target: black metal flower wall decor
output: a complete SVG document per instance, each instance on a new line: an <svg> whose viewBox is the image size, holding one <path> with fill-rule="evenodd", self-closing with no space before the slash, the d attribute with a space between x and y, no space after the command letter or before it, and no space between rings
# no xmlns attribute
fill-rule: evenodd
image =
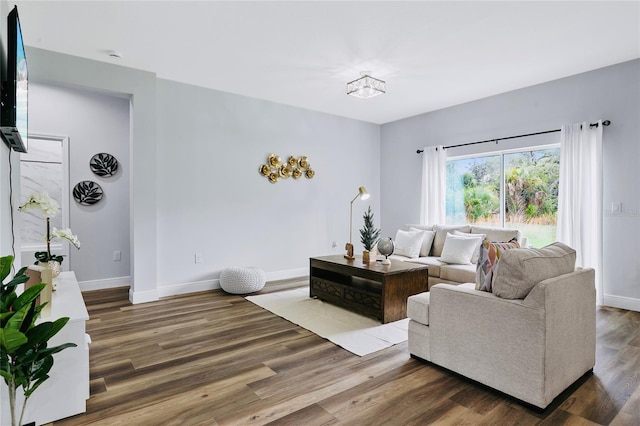
<svg viewBox="0 0 640 426"><path fill-rule="evenodd" d="M73 192L73 196L76 202L82 205L92 205L98 202L102 199L103 195L103 191L99 184L95 182L91 181L82 181L75 185Z"/></svg>
<svg viewBox="0 0 640 426"><path fill-rule="evenodd" d="M90 161L90 167L93 173L101 177L110 177L114 176L117 172L118 168L118 163L117 159L110 154L106 153L98 153L93 156Z"/></svg>

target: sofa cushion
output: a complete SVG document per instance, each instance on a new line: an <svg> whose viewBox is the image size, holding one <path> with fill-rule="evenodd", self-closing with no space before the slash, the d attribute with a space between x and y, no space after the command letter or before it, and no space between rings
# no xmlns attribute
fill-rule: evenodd
<svg viewBox="0 0 640 426"><path fill-rule="evenodd" d="M415 258L419 257L423 239L425 235L425 231L418 230L406 231L398 229L396 234L394 244L394 253L411 258Z"/></svg>
<svg viewBox="0 0 640 426"><path fill-rule="evenodd" d="M475 282L476 284L475 289L477 290L491 292L492 290L492 282L494 275L494 268L501 256L506 250L520 247L517 241L507 242L490 242L485 240L480 248L480 255L477 264Z"/></svg>
<svg viewBox="0 0 640 426"><path fill-rule="evenodd" d="M478 238L471 238L459 236L451 234L447 234L444 246L440 256L440 260L446 263L455 264L471 264L471 259L477 246L480 242Z"/></svg>
<svg viewBox="0 0 640 426"><path fill-rule="evenodd" d="M421 264L429 266L428 271L428 275L432 277L440 277L440 267L447 264L439 260L439 258L432 256L427 257L422 257L415 259L411 259L404 257L401 258L402 261L408 261L408 262ZM394 258L394 255L392 255L391 258Z"/></svg>
<svg viewBox="0 0 640 426"><path fill-rule="evenodd" d="M405 224L401 226L401 229L407 231L411 230L411 228L415 228L420 230L424 230L433 231L433 225L429 225L411 224Z"/></svg>
<svg viewBox="0 0 640 426"><path fill-rule="evenodd" d="M515 229L511 229L494 227L471 225L470 233L485 234L488 241L495 242L508 242L514 239L514 237L519 244L521 241L521 234L519 230Z"/></svg>
<svg viewBox="0 0 640 426"><path fill-rule="evenodd" d="M523 299L536 284L546 279L573 272L575 268L576 254L575 250L558 241L552 244L539 249L514 249L506 251L501 257L494 269L494 277L492 282L493 292L496 296L507 299Z"/></svg>
<svg viewBox="0 0 640 426"><path fill-rule="evenodd" d="M465 265L453 264L449 264L440 266L440 273L439 277L443 280L456 282L461 283L474 283L476 272L476 265L469 264Z"/></svg>
<svg viewBox="0 0 640 426"><path fill-rule="evenodd" d="M429 292L424 292L408 297L407 302L407 317L422 324L427 325L429 324L428 319L429 308L430 294Z"/></svg>
<svg viewBox="0 0 640 426"><path fill-rule="evenodd" d="M453 234L455 235L464 237L469 238L474 238L478 240L476 247L470 261L472 264L476 264L478 260L480 251L480 247L486 238L486 234L468 233L461 232L454 229Z"/></svg>
<svg viewBox="0 0 640 426"><path fill-rule="evenodd" d="M419 228L415 228L411 227L410 231L418 230L423 232L423 239L421 248L419 256L424 257L429 256L435 235L435 231L429 230L424 230Z"/></svg>
<svg viewBox="0 0 640 426"><path fill-rule="evenodd" d="M461 232L470 232L470 226L466 225L434 225L434 230L436 233L433 244L432 251L431 255L438 257L442 254L442 250L446 239L447 233L457 230Z"/></svg>

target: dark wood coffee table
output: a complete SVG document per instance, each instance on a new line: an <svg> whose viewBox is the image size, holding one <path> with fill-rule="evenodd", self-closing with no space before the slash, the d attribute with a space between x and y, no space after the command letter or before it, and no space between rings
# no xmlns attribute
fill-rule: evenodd
<svg viewBox="0 0 640 426"><path fill-rule="evenodd" d="M409 262L391 261L391 265L384 265L379 262L363 264L361 257L350 260L341 255L328 256L310 258L310 296L344 307L357 313L377 318L384 323L395 321L406 317L407 298L412 295L428 291L428 266Z"/></svg>

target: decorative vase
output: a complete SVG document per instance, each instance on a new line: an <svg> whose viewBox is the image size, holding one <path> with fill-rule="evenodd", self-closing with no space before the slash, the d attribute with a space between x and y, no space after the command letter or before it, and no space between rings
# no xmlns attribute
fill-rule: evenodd
<svg viewBox="0 0 640 426"><path fill-rule="evenodd" d="M57 283L53 281L56 277L57 278L61 271L61 264L54 260L46 262L38 262L38 265L43 267L51 271L51 278L52 282L50 283L53 291L57 290Z"/></svg>
<svg viewBox="0 0 640 426"><path fill-rule="evenodd" d="M365 264L370 262L370 252L366 250L363 251L362 260L364 264L365 262Z"/></svg>
<svg viewBox="0 0 640 426"><path fill-rule="evenodd" d="M61 270L61 265L59 262L55 261L51 260L53 261L49 261L48 264L51 269L52 273L52 277L55 278L60 274Z"/></svg>
<svg viewBox="0 0 640 426"><path fill-rule="evenodd" d="M52 277L55 278L60 274L61 270L61 264L54 260L50 260L52 261L44 262L38 262L38 265L41 266L51 269L52 273Z"/></svg>

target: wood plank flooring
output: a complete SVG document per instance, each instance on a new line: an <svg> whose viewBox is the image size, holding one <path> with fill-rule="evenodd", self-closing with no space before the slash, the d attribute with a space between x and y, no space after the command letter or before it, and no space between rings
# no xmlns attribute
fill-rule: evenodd
<svg viewBox="0 0 640 426"><path fill-rule="evenodd" d="M218 291L190 294L139 305L129 305L127 288L85 292L84 296L90 315L87 327L93 341L90 347L91 396L85 414L54 422L53 426L84 425L394 425L460 424L533 425L640 425L640 313L609 308L599 309L597 317L597 362L594 373L585 377L544 412L536 411L504 395L430 364L410 357L405 343L362 357L358 357L307 331L237 296ZM278 291L306 284L299 282L269 283L262 292Z"/></svg>

